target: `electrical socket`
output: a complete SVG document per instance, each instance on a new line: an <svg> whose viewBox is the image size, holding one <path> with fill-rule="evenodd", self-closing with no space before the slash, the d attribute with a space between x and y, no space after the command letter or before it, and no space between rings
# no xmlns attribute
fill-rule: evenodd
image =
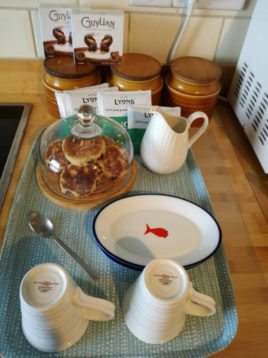
<svg viewBox="0 0 268 358"><path fill-rule="evenodd" d="M242 10L245 4L245 0L195 0L195 3L194 8L199 9L205 9L224 10ZM188 0L173 0L173 7L184 7L188 4Z"/></svg>
<svg viewBox="0 0 268 358"><path fill-rule="evenodd" d="M131 6L137 6L154 7L172 7L172 0L129 0L128 3Z"/></svg>

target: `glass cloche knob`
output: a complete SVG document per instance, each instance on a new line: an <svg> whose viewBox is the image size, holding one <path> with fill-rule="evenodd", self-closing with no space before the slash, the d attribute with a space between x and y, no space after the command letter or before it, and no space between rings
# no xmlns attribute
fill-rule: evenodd
<svg viewBox="0 0 268 358"><path fill-rule="evenodd" d="M84 138L91 139L99 136L103 133L101 127L94 123L94 122L96 118L96 114L95 110L92 106L88 105L82 105L79 109L77 114L79 121L79 123L72 128L72 134L77 137L80 138Z"/></svg>

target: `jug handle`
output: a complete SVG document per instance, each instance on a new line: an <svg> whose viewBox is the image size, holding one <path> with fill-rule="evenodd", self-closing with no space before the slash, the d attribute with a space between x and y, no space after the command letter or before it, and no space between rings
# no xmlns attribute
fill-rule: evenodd
<svg viewBox="0 0 268 358"><path fill-rule="evenodd" d="M106 321L110 320L114 318L115 305L112 302L102 299L86 295L79 286L75 290L73 298L73 304L79 309L81 317L88 320L101 321Z"/></svg>
<svg viewBox="0 0 268 358"><path fill-rule="evenodd" d="M193 287L191 283L190 284L190 291L189 298L186 302L185 308L185 312L190 315L206 317L204 316L211 316L215 314L216 312L216 304L215 300L211 297L201 293L197 292Z"/></svg>
<svg viewBox="0 0 268 358"><path fill-rule="evenodd" d="M208 117L205 112L198 111L193 113L187 118L188 124L188 129L189 129L193 121L197 119L198 118L203 118L203 122L201 127L197 130L197 132L192 135L188 142L188 149L192 146L197 139L204 133L209 123Z"/></svg>

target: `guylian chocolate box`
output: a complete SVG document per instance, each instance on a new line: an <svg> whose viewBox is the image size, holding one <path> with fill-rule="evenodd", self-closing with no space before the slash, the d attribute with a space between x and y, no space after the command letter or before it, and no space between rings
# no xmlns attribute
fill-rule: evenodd
<svg viewBox="0 0 268 358"><path fill-rule="evenodd" d="M68 8L64 8L40 6L39 10L42 38L45 58L52 57L71 56L73 55L72 42L71 15L72 9Z"/></svg>
<svg viewBox="0 0 268 358"><path fill-rule="evenodd" d="M73 47L75 62L79 64L90 62L90 63L103 64L117 63L121 61L123 51L124 19L124 15L123 11L118 11L108 10L104 11L96 10L84 10L73 10L72 15Z"/></svg>

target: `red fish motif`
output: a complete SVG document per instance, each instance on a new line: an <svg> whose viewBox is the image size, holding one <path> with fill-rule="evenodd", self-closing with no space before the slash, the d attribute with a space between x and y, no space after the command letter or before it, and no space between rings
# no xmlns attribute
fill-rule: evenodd
<svg viewBox="0 0 268 358"><path fill-rule="evenodd" d="M146 232L145 230L144 235L149 234L147 233L151 233L157 236L162 238L166 238L168 235L168 231L166 229L162 228L150 228L148 224L146 224Z"/></svg>

